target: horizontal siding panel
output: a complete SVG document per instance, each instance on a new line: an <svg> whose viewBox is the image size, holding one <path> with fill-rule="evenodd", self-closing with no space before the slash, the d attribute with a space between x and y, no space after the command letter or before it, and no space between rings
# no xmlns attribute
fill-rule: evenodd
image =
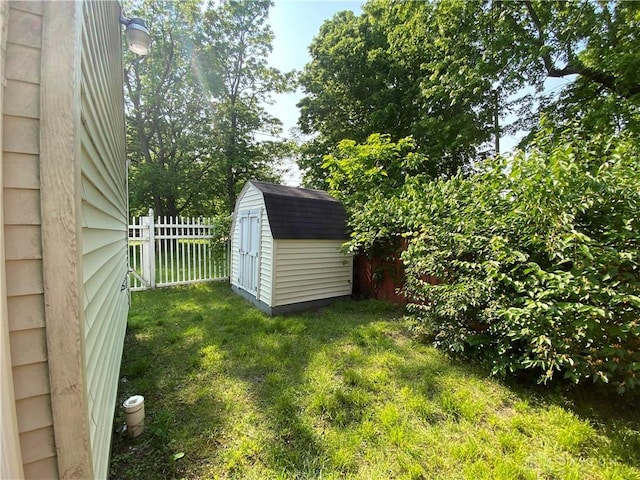
<svg viewBox="0 0 640 480"><path fill-rule="evenodd" d="M5 75L8 80L24 81L36 84L40 83L40 59L40 50L35 48L19 45L12 43L8 43L5 60Z"/></svg>
<svg viewBox="0 0 640 480"><path fill-rule="evenodd" d="M94 450L103 454L104 468L108 461L114 412L114 406L116 402L118 382L121 359L121 347L124 342L128 304L126 294L122 294L114 312L113 317L120 320L118 326L111 325L112 329L109 342L106 346L105 352L110 355L105 358L104 373L98 385L90 386L91 392L96 392L93 412L99 412L101 415L91 415L95 428L92 433L92 443Z"/></svg>
<svg viewBox="0 0 640 480"><path fill-rule="evenodd" d="M294 303L300 303L310 301L326 299L350 295L350 290L342 289L333 289L320 292L314 292L294 293L290 295L286 295L279 297L276 306L287 305Z"/></svg>
<svg viewBox="0 0 640 480"><path fill-rule="evenodd" d="M98 171L100 175L90 175L95 180L105 179L110 189L124 190L124 179L126 162L125 158L124 145L114 145L115 139L109 125L104 122L110 112L102 109L99 114L95 110L96 106L91 102L91 98L84 90L83 95L83 112L82 146L87 150L83 154L86 161L82 169L87 171L91 170ZM83 87L88 88L86 82Z"/></svg>
<svg viewBox="0 0 640 480"><path fill-rule="evenodd" d="M91 433L93 439L100 438L104 439L104 435L110 435L118 384L119 369L121 360L121 347L124 341L126 326L127 297L124 293L118 302L116 298L110 308L110 319L119 320L115 322L106 322L110 329L102 345L100 360L102 361L102 375L89 376L90 381L89 390L94 404L91 411L99 414L93 414L94 424L99 427ZM93 445L97 444L92 440ZM105 446L108 452L108 445Z"/></svg>
<svg viewBox="0 0 640 480"><path fill-rule="evenodd" d="M93 403L92 412L98 412L102 415L113 408L113 404L105 405L105 387L108 391L117 390L118 365L121 359L119 346L127 326L122 320L122 315L118 320L117 315L123 312L123 303L115 300L108 305L109 313L93 329L101 331L99 336L102 341L94 346L94 355L87 367L88 389Z"/></svg>
<svg viewBox="0 0 640 480"><path fill-rule="evenodd" d="M9 153L5 152L3 155L4 175L4 188L40 189L40 167L39 156L31 154Z"/></svg>
<svg viewBox="0 0 640 480"><path fill-rule="evenodd" d="M40 197L40 192L36 190L5 188L3 194L5 221L5 225L41 225Z"/></svg>
<svg viewBox="0 0 640 480"><path fill-rule="evenodd" d="M99 329L94 330L94 323L98 321L98 327L102 321L114 328L114 323L117 319L108 316L113 313L107 309L112 308L111 302L113 302L122 294L121 286L126 276L127 270L112 263L114 270L98 283L99 279L96 279L94 287L98 287L102 286L102 289L97 289L97 294L92 296L85 308L86 340L86 347L87 351L91 351L95 348L95 344L101 340ZM110 331L106 330L103 334L108 335ZM89 358L86 362L90 363Z"/></svg>
<svg viewBox="0 0 640 480"><path fill-rule="evenodd" d="M99 185L104 182L100 181L94 182L100 186L96 187L90 180L83 176L82 181L83 192L82 197L83 201L115 218L126 218L126 204L122 201L125 197L123 192L117 192L111 191L104 185Z"/></svg>
<svg viewBox="0 0 640 480"><path fill-rule="evenodd" d="M37 328L35 329L14 331L10 333L10 338L12 365L18 366L43 362L47 361L47 351L46 334L44 328Z"/></svg>
<svg viewBox="0 0 640 480"><path fill-rule="evenodd" d="M267 216L264 211L261 217L262 226L261 237L260 260L259 282L260 286L259 293L259 299L267 305L271 305L272 295L272 262L272 256L273 242L268 224Z"/></svg>
<svg viewBox="0 0 640 480"><path fill-rule="evenodd" d="M350 289L350 279L347 275L342 277L318 279L318 278L311 279L304 281L283 281L279 279L277 287L277 292L279 299L282 295L286 295L290 292L301 293L313 291L317 291L320 292L337 289Z"/></svg>
<svg viewBox="0 0 640 480"><path fill-rule="evenodd" d="M114 268L126 269L126 243L120 239L116 242L94 247L91 252L84 255L83 260L83 276L86 289L94 284L94 277L104 277L103 272L105 273ZM97 290L92 289L86 291L89 298L93 297ZM99 288L101 288L105 279L98 278ZM121 279L117 288L121 285L122 281Z"/></svg>
<svg viewBox="0 0 640 480"><path fill-rule="evenodd" d="M23 330L37 328L45 327L44 312L44 299L42 294L34 294L36 295L15 296L9 297L7 300L9 319L9 327L11 331Z"/></svg>
<svg viewBox="0 0 640 480"><path fill-rule="evenodd" d="M277 276L276 306L350 295L352 288L352 257L341 252L342 240L284 240L278 240L277 247L278 256L276 278Z"/></svg>
<svg viewBox="0 0 640 480"><path fill-rule="evenodd" d="M287 258L283 259L279 254L277 265L279 276L281 272L294 272L302 270L313 271L317 268L338 268L349 269L351 264L350 258L339 257L311 258L301 258L295 259Z"/></svg>
<svg viewBox="0 0 640 480"><path fill-rule="evenodd" d="M310 262L292 263L288 265L278 265L278 275L279 279L286 277L300 277L304 276L316 278L317 277L327 277L333 275L338 275L342 274L346 275L350 275L352 271L352 265L350 261L343 263L339 261L332 260L327 262Z"/></svg>
<svg viewBox="0 0 640 480"><path fill-rule="evenodd" d="M301 252L303 253L311 250L316 251L325 251L336 252L340 251L342 245L342 241L328 240L278 240L279 249L280 248L288 252Z"/></svg>
<svg viewBox="0 0 640 480"><path fill-rule="evenodd" d="M114 228L117 218L112 215L106 213L87 202L83 202L82 206L83 214L83 228L102 230L109 230ZM124 225L124 220L122 220L122 225Z"/></svg>
<svg viewBox="0 0 640 480"><path fill-rule="evenodd" d="M126 258L124 255L120 257L105 258L104 265L97 274L85 280L85 293L86 297L85 310L94 302L94 297L98 296L119 294L128 271L126 263ZM89 317L85 316L88 325L90 326L92 321Z"/></svg>
<svg viewBox="0 0 640 480"><path fill-rule="evenodd" d="M99 319L92 328L96 333L93 339L88 339L87 343L93 341L92 351L95 355L87 363L88 390L92 401L99 403L105 399L105 385L109 388L113 387L115 393L117 389L117 382L121 357L121 349L126 331L126 323L128 304L128 297L126 292L122 292L117 296L111 295L108 299L108 303L103 304L103 308ZM108 409L112 408L113 404L109 403ZM114 380L110 384L109 379ZM104 413L104 409L98 410ZM99 344L95 340L100 340Z"/></svg>
<svg viewBox="0 0 640 480"><path fill-rule="evenodd" d="M344 260L348 258L339 254L338 252L332 251L320 251L314 250L293 252L287 251L279 247L278 252L279 260L282 262L304 262L308 263L323 262L327 260Z"/></svg>
<svg viewBox="0 0 640 480"><path fill-rule="evenodd" d="M27 464L23 465L25 478L35 480L56 480L59 478L58 473L58 466L56 457L48 457L48 458Z"/></svg>
<svg viewBox="0 0 640 480"><path fill-rule="evenodd" d="M46 394L17 401L16 404L19 432L22 433L42 428L53 425L53 421L50 396Z"/></svg>
<svg viewBox="0 0 640 480"><path fill-rule="evenodd" d="M27 12L35 13L41 15L43 14L43 1L11 1L10 6L11 9Z"/></svg>
<svg viewBox="0 0 640 480"><path fill-rule="evenodd" d="M310 270L321 272L330 272L337 273L351 270L351 259L346 259L346 264L340 261L325 262L321 264L315 264L311 265L305 262L291 262L288 264L283 265L279 264L278 269L279 275L285 274L289 275L308 274Z"/></svg>
<svg viewBox="0 0 640 480"><path fill-rule="evenodd" d="M238 207L238 212L246 209L255 209L264 207L264 203L262 193L256 189L251 185L247 190L242 198Z"/></svg>
<svg viewBox="0 0 640 480"><path fill-rule="evenodd" d="M41 230L39 226L35 225L7 225L5 228L5 256L7 260L30 260L42 258L42 249Z"/></svg>
<svg viewBox="0 0 640 480"><path fill-rule="evenodd" d="M84 2L83 7L85 21L82 39L81 133L82 199L83 280L85 297L85 366L86 370L90 441L93 460L94 475L99 478L107 477L110 441L128 306L128 294L120 289L127 276L127 214L126 169L120 26L110 20L118 14L118 4L109 2Z"/></svg>
<svg viewBox="0 0 640 480"><path fill-rule="evenodd" d="M262 288L259 292L259 300L263 302L268 305L270 305L271 301L271 292L270 283L272 282L268 282ZM268 277L264 277L262 278L266 278Z"/></svg>
<svg viewBox="0 0 640 480"><path fill-rule="evenodd" d="M111 229L82 229L83 247L83 256L99 250L105 246L121 243L121 247L125 253L126 252L127 244L127 238L122 224L120 224Z"/></svg>
<svg viewBox="0 0 640 480"><path fill-rule="evenodd" d="M6 261L7 288L7 296L13 296L39 294L44 292L42 273L42 260L22 260L20 261Z"/></svg>
<svg viewBox="0 0 640 480"><path fill-rule="evenodd" d="M112 94L113 90L122 88L119 77L114 78L113 73L121 69L120 59L110 54L115 48L110 47L107 32L98 30L107 24L111 31L112 36L119 39L120 32L113 29L114 25L109 23L98 25L87 23L83 39L83 55L88 61L82 62L84 114L88 116L89 124L98 126L98 132L92 132L92 138L102 140L101 151L107 152L109 148L120 147L122 135L118 124L123 114L122 100L116 102L117 97ZM103 6L97 3L85 3L85 10ZM101 16L100 12L94 12L88 14L93 18L97 18ZM106 14L107 19L111 19L112 14ZM114 82L115 78L119 82Z"/></svg>
<svg viewBox="0 0 640 480"><path fill-rule="evenodd" d="M48 373L48 365L45 361L41 363L19 366L13 368L14 390L16 400L49 393L50 389Z"/></svg>
<svg viewBox="0 0 640 480"><path fill-rule="evenodd" d="M40 48L42 44L42 15L20 10L14 8L10 8L9 17L9 24L11 27L8 32L7 41L12 43L30 47Z"/></svg>
<svg viewBox="0 0 640 480"><path fill-rule="evenodd" d="M87 328L85 333L87 350L93 349L93 342L98 340L92 330L93 322L99 319L104 319L109 323L110 318L104 318L107 313L106 308L112 300L122 294L121 287L127 275L127 269L126 264L122 261L114 258L104 264L103 274L93 277L85 286L88 301L85 307L85 321Z"/></svg>
<svg viewBox="0 0 640 480"><path fill-rule="evenodd" d="M121 198L126 198L125 188L126 160L124 156L115 158L108 158L106 153L98 151L92 142L86 129L82 129L82 134L81 138L83 150L82 155L84 160L82 170L83 168L84 181L90 182L99 193L107 200L118 201L112 205L117 206Z"/></svg>
<svg viewBox="0 0 640 480"><path fill-rule="evenodd" d="M101 315L95 319L91 329L90 336L87 340L87 351L91 353L87 360L87 376L89 383L89 391L98 404L104 393L100 390L108 383L109 388L117 388L117 384L107 382L114 374L117 378L118 371L111 371L114 366L114 362L109 363L109 359L117 359L119 364L121 353L123 336L126 329L126 311L128 298L125 291L108 297L108 303L104 304ZM105 414L105 410L101 408L100 413Z"/></svg>
<svg viewBox="0 0 640 480"><path fill-rule="evenodd" d="M315 272L313 276L307 275L303 275L287 276L280 274L278 278L278 283L277 287L278 291L291 289L297 286L302 288L308 285L320 287L328 285L336 285L349 284L351 280L351 271L345 272L340 272L320 275Z"/></svg>
<svg viewBox="0 0 640 480"><path fill-rule="evenodd" d="M3 148L5 152L23 153L30 154L39 154L39 127L40 123L38 119L14 116L4 116L3 121Z"/></svg>
<svg viewBox="0 0 640 480"><path fill-rule="evenodd" d="M46 427L40 429L20 434L20 441L23 460L25 464L37 461L54 456L56 454L55 449L54 436L52 427Z"/></svg>
<svg viewBox="0 0 640 480"><path fill-rule="evenodd" d="M28 83L20 81L8 80L5 88L4 105L4 113L8 115L37 119L40 117L40 88L38 84Z"/></svg>

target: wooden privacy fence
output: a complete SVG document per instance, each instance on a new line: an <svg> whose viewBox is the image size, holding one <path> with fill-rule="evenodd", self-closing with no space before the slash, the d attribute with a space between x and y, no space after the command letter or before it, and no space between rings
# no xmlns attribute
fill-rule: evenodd
<svg viewBox="0 0 640 480"><path fill-rule="evenodd" d="M218 280L225 280L229 278L230 265L229 244L222 248L214 249L212 241L216 224L209 218L155 217L151 208L147 216L132 218L129 228L129 264L131 287L132 291Z"/></svg>

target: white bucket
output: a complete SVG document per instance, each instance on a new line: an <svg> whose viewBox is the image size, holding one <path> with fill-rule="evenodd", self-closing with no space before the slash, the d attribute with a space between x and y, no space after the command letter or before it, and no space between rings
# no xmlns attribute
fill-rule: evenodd
<svg viewBox="0 0 640 480"><path fill-rule="evenodd" d="M125 419L129 436L136 437L143 433L144 429L144 419L145 415L144 404L144 397L141 395L136 395L131 397L130 397L124 402L122 406L125 412Z"/></svg>

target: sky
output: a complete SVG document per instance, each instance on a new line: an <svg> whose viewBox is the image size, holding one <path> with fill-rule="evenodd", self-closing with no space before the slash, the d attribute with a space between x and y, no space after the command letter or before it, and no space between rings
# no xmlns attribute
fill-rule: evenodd
<svg viewBox="0 0 640 480"><path fill-rule="evenodd" d="M274 5L270 11L269 20L275 36L272 53L269 58L269 63L282 71L301 70L310 60L308 48L323 22L333 17L335 13L345 10L352 10L358 15L361 11L362 1L354 0L343 1L323 0L275 0ZM278 97L275 108L278 113L277 117L283 121L285 134L297 123L298 111L295 105L302 97L302 92L298 92Z"/></svg>
<svg viewBox="0 0 640 480"><path fill-rule="evenodd" d="M351 10L360 15L363 1L357 0L276 0L270 11L269 20L275 36L272 53L269 58L270 65L284 72L292 70L302 70L305 64L310 61L308 47L319 31L320 27L324 21L332 18L335 13L345 10ZM268 107L268 111L283 122L283 137L292 138L291 129L295 127L298 119L298 110L296 105L302 97L302 93L299 89L297 92L274 96L275 104ZM295 165L287 165L292 171L283 178L285 184L298 186L300 182L300 174Z"/></svg>

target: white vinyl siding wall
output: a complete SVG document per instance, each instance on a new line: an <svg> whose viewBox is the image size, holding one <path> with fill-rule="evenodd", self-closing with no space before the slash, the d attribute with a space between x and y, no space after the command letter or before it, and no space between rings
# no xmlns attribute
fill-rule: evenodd
<svg viewBox="0 0 640 480"><path fill-rule="evenodd" d="M237 220L239 213L248 210L260 210L261 216L259 256L260 262L258 278L258 299L268 305L271 305L272 288L272 284L271 280L273 268L273 240L270 227L265 208L262 193L249 183L248 186L241 192L235 213L234 224L232 235L231 256L232 256L230 281L232 285L239 287L238 281L239 271L240 224Z"/></svg>
<svg viewBox="0 0 640 480"><path fill-rule="evenodd" d="M127 219L126 163L122 79L122 56L120 26L118 22L119 8L117 2L83 2L84 21L81 61L81 124L80 139L82 243L82 277L84 292L84 323L87 402L91 448L95 478L107 478L111 434L119 371L128 310L127 279Z"/></svg>
<svg viewBox="0 0 640 480"><path fill-rule="evenodd" d="M352 290L352 257L343 254L340 249L342 241L338 240L290 240L280 239L274 241L277 258L275 276L275 286L273 307L328 298L350 295Z"/></svg>

